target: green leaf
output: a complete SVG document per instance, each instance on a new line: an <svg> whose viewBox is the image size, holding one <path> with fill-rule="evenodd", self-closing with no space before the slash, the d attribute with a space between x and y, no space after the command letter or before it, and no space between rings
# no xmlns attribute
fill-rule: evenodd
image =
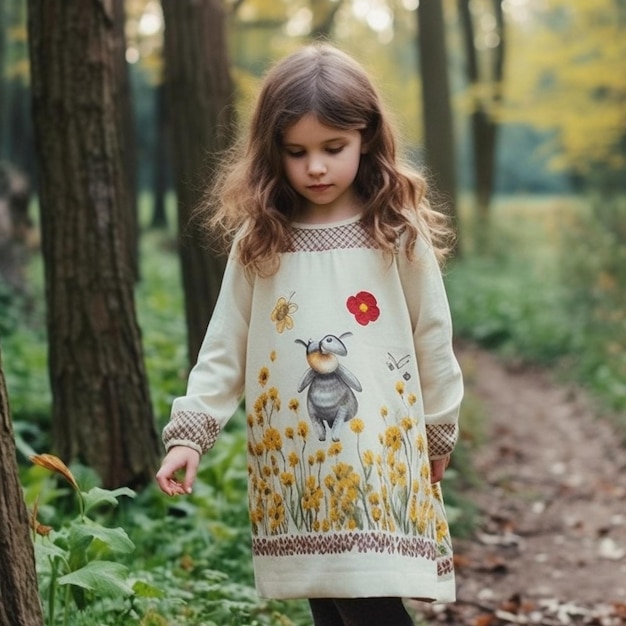
<svg viewBox="0 0 626 626"><path fill-rule="evenodd" d="M118 553L132 553L136 547L123 528L108 528L96 523L75 524L70 530L71 544L74 546L86 546L94 539L98 539L107 546L110 551Z"/></svg>
<svg viewBox="0 0 626 626"><path fill-rule="evenodd" d="M35 556L37 561L47 558L60 558L62 559L66 557L66 551L53 543L47 542L36 541L34 545Z"/></svg>
<svg viewBox="0 0 626 626"><path fill-rule="evenodd" d="M91 509L101 504L107 503L117 507L118 501L118 497L123 495L134 498L136 494L134 491L126 487L122 487L114 490L107 490L99 487L95 487L86 492L82 492L83 502L84 500L85 513Z"/></svg>
<svg viewBox="0 0 626 626"><path fill-rule="evenodd" d="M128 585L126 581L128 570L123 564L107 561L92 561L83 567L59 578L57 582L60 585L73 585L93 592L97 595L108 596L129 596L133 594L133 589Z"/></svg>
<svg viewBox="0 0 626 626"><path fill-rule="evenodd" d="M165 597L165 593L160 589L143 581L136 581L132 587L134 593L137 597L146 598L161 598Z"/></svg>

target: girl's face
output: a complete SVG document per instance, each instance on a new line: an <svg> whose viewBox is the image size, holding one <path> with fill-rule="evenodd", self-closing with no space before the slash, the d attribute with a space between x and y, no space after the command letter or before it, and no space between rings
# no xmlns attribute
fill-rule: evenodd
<svg viewBox="0 0 626 626"><path fill-rule="evenodd" d="M297 220L311 223L325 223L343 220L357 215L363 210L353 187L363 149L361 131L337 129L320 123L316 116L311 113L303 117L287 129L283 136L282 149L282 159L285 176L294 190L305 199L305 208Z"/></svg>

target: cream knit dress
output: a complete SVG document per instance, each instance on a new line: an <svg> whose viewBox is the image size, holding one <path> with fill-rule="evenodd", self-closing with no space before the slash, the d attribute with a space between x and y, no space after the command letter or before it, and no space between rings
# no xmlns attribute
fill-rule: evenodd
<svg viewBox="0 0 626 626"><path fill-rule="evenodd" d="M452 331L449 310L439 267L428 244L420 237L412 263L400 252L391 260L385 258L357 218L327 225L294 224L291 247L281 255L279 272L268 278L247 278L237 260L229 259L221 292L185 396L176 399L163 436L166 447L186 445L203 454L211 448L245 393L248 439L249 504L256 585L261 596L275 598L354 597L378 596L415 597L452 602L455 592L451 544L439 485L430 484L429 460L449 455L457 441L459 408L463 393L462 376L451 346Z"/></svg>

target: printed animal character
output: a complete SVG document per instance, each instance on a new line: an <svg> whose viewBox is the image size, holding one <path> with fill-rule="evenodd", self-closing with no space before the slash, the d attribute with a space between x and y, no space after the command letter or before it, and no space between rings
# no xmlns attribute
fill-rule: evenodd
<svg viewBox="0 0 626 626"><path fill-rule="evenodd" d="M353 390L361 392L362 388L360 382L349 370L339 363L338 356L347 356L347 349L342 339L353 334L348 332L338 336L328 334L318 341L305 342L299 339L294 340L306 347L306 357L309 367L303 376L298 387L298 393L309 387L307 394L307 409L317 435L320 441L324 441L327 434L326 423L330 429L332 440L338 442L343 424L355 416L358 409L358 403Z"/></svg>

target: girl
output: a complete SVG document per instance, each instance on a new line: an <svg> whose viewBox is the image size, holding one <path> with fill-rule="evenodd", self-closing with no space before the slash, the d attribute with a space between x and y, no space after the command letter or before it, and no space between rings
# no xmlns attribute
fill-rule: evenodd
<svg viewBox="0 0 626 626"><path fill-rule="evenodd" d="M234 239L218 302L184 397L176 399L163 437L167 453L156 479L167 495L190 493L201 455L211 448L245 392L248 441L249 501L256 585L261 595L272 598L309 598L316 626L412 625L401 598L452 601L455 594L451 546L439 486L457 437L458 412L463 392L462 377L452 349L450 315L439 266L448 250L449 232L444 216L428 206L423 178L397 159L394 137L370 79L354 60L331 46L322 44L303 48L274 67L266 77L251 122L248 137L223 170L210 199L209 229L219 226ZM174 476L178 470L185 472L181 483Z"/></svg>

